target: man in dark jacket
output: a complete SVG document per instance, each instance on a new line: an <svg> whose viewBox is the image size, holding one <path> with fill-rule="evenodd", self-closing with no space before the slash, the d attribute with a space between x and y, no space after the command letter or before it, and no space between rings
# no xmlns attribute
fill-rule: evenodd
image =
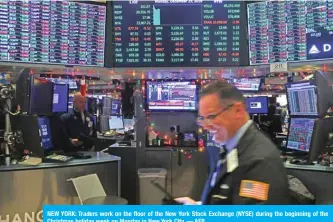
<svg viewBox="0 0 333 222"><path fill-rule="evenodd" d="M73 100L73 113L66 113L61 116L62 126L63 141L62 142L64 151L70 152L85 151L92 149L96 136L96 131L95 126L92 115L88 113L85 109L86 101L86 97L81 95L81 93L75 93Z"/></svg>
<svg viewBox="0 0 333 222"><path fill-rule="evenodd" d="M211 133L215 134L214 139L217 143L219 150L220 158L216 165L215 170L211 172L207 181L205 192L206 196L202 198L202 204L232 204L236 205L251 204L289 204L289 188L287 174L279 153L275 146L252 122L247 111L244 98L241 92L231 84L224 81L217 81L203 88L199 106L199 113L198 124ZM177 198L176 201L185 204L199 204L188 197L183 198Z"/></svg>

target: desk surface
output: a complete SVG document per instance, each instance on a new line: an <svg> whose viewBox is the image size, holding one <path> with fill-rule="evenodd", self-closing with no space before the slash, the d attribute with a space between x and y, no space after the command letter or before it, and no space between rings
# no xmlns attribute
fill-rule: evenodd
<svg viewBox="0 0 333 222"><path fill-rule="evenodd" d="M120 161L121 159L120 157L107 154L108 153L96 152L84 152L84 154L93 156L89 159L75 159L66 163L43 163L37 166L33 166L21 165L17 164L8 166L1 165L0 168L0 172L3 171L25 170L27 170L42 169L47 168L66 167L82 165L89 165L103 163L116 161Z"/></svg>
<svg viewBox="0 0 333 222"><path fill-rule="evenodd" d="M333 173L333 167L325 166L319 165L321 164L309 165L302 165L292 164L288 161L286 162L285 163L285 167L288 169L302 170L313 171L331 172Z"/></svg>
<svg viewBox="0 0 333 222"><path fill-rule="evenodd" d="M132 148L136 148L136 143L135 142L131 142L131 145L130 146L126 145L121 145L117 142L108 147L111 148L117 147Z"/></svg>

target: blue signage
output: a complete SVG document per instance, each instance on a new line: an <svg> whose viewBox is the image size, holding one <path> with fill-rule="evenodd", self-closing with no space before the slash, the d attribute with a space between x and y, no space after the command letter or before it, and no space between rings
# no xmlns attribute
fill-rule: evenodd
<svg viewBox="0 0 333 222"><path fill-rule="evenodd" d="M333 31L329 31L324 28L319 28L321 29L316 29L316 31L311 33L307 33L307 60L308 60L328 59L333 58Z"/></svg>

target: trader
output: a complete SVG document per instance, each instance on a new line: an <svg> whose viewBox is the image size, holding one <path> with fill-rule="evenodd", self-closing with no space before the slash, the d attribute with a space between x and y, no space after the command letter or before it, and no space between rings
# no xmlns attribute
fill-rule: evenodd
<svg viewBox="0 0 333 222"><path fill-rule="evenodd" d="M96 131L92 115L88 113L85 109L86 101L86 97L79 92L74 95L73 102L73 112L64 114L60 117L62 122L62 134L64 138L63 141L63 149L67 152L87 151L93 148L96 135Z"/></svg>
<svg viewBox="0 0 333 222"><path fill-rule="evenodd" d="M289 190L287 174L277 148L252 122L247 111L244 98L241 92L231 84L224 81L217 81L203 88L199 106L199 113L198 124L210 132L214 134L214 139L219 147L219 159L214 170L210 173L202 199L202 204L240 205L249 204L289 204ZM174 199L178 202L184 204L200 204L187 197L183 197Z"/></svg>

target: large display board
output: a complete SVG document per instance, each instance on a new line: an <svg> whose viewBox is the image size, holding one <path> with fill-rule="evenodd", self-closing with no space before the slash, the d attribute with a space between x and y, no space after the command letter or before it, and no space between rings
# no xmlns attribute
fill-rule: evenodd
<svg viewBox="0 0 333 222"><path fill-rule="evenodd" d="M1 36L0 43L0 61L59 64L70 65L104 66L105 25L106 15L106 6L64 1L18 1L0 0L0 32Z"/></svg>
<svg viewBox="0 0 333 222"><path fill-rule="evenodd" d="M113 1L113 22L114 36L113 41L114 63L116 67L140 67L195 66L229 66L248 65L248 59L246 33L246 11L244 2L228 1L217 0L213 1L203 1L197 0L185 1L169 0L139 1L135 0L129 1L119 1Z"/></svg>
<svg viewBox="0 0 333 222"><path fill-rule="evenodd" d="M307 60L307 51L311 49L307 47L307 33L311 33L320 28L324 27L329 29L333 28L333 0L311 1L300 0L302 1L272 1L260 2L248 4L248 20L249 42L249 49L250 65L264 64L278 62L290 62Z"/></svg>

